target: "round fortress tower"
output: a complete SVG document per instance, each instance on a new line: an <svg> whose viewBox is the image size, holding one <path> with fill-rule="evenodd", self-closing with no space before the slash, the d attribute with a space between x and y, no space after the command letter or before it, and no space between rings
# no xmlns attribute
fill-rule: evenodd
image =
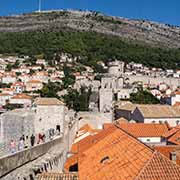
<svg viewBox="0 0 180 180"><path fill-rule="evenodd" d="M124 72L124 62L116 60L117 61L109 62L108 67L109 65L108 73L111 75L115 76L119 76L123 74Z"/></svg>

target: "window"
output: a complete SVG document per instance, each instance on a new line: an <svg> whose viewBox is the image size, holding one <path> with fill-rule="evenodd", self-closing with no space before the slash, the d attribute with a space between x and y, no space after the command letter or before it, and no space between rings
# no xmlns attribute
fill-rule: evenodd
<svg viewBox="0 0 180 180"><path fill-rule="evenodd" d="M147 139L147 142L150 142L150 139Z"/></svg>
<svg viewBox="0 0 180 180"><path fill-rule="evenodd" d="M180 121L178 119L176 122L176 125L179 125L180 123Z"/></svg>
<svg viewBox="0 0 180 180"><path fill-rule="evenodd" d="M171 155L171 159L172 161L176 161L176 152L172 152Z"/></svg>
<svg viewBox="0 0 180 180"><path fill-rule="evenodd" d="M109 161L109 157L107 156L103 158L102 158L100 162L101 163L107 163L105 162Z"/></svg>

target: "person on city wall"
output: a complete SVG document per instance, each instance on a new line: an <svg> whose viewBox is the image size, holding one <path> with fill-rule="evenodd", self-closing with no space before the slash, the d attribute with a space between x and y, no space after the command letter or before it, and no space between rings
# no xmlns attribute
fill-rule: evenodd
<svg viewBox="0 0 180 180"><path fill-rule="evenodd" d="M15 153L16 151L16 142L13 140L11 140L10 145L10 149L11 153Z"/></svg>
<svg viewBox="0 0 180 180"><path fill-rule="evenodd" d="M35 143L35 136L32 134L30 138L31 140L31 146L33 147Z"/></svg>
<svg viewBox="0 0 180 180"><path fill-rule="evenodd" d="M29 147L29 137L27 135L24 142L24 147L27 148Z"/></svg>
<svg viewBox="0 0 180 180"><path fill-rule="evenodd" d="M19 152L20 151L24 149L24 141L22 136L19 140L18 147Z"/></svg>

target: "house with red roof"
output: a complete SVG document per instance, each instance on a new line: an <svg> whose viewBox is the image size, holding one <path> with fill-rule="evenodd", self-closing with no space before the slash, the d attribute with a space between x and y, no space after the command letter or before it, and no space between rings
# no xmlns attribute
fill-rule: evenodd
<svg viewBox="0 0 180 180"><path fill-rule="evenodd" d="M180 146L174 145L168 145L166 146L155 146L154 149L158 151L169 159L175 163L180 166Z"/></svg>
<svg viewBox="0 0 180 180"><path fill-rule="evenodd" d="M12 84L11 87L13 90L14 88L14 93L17 94L18 94L22 93L25 89L25 84L22 82L16 82Z"/></svg>
<svg viewBox="0 0 180 180"><path fill-rule="evenodd" d="M7 94L14 95L14 89L12 88L2 88L1 91L3 94Z"/></svg>
<svg viewBox="0 0 180 180"><path fill-rule="evenodd" d="M69 172L78 172L79 179L86 180L146 180L180 180L180 166L175 164L162 154L158 151L144 144L133 136L127 133L118 126L114 124L113 125L95 135L89 136L83 139L76 144L76 148L72 149L76 153L69 158L68 158L64 166L64 171L68 173Z"/></svg>
<svg viewBox="0 0 180 180"><path fill-rule="evenodd" d="M167 139L168 144L173 145L180 145L180 125L179 125L175 127L170 129L170 130L163 135L163 137Z"/></svg>
<svg viewBox="0 0 180 180"><path fill-rule="evenodd" d="M31 80L27 82L26 85L26 91L35 91L39 90L43 88L43 83L41 81L37 80Z"/></svg>
<svg viewBox="0 0 180 180"><path fill-rule="evenodd" d="M18 80L17 79L16 75L10 72L8 72L4 73L4 75L2 77L2 83L8 84L13 83L14 83Z"/></svg>
<svg viewBox="0 0 180 180"><path fill-rule="evenodd" d="M32 103L32 98L29 96L25 94L18 94L14 96L10 99L9 104L14 104L18 105L16 104L21 105L25 107L29 107Z"/></svg>
<svg viewBox="0 0 180 180"><path fill-rule="evenodd" d="M132 135L142 142L151 145L166 145L166 139L162 136L169 131L169 127L166 123L164 124L157 124L151 123L147 124L141 123L122 123L117 125L126 132Z"/></svg>
<svg viewBox="0 0 180 180"><path fill-rule="evenodd" d="M12 96L11 94L7 93L0 93L0 105L4 106L5 105L8 103Z"/></svg>

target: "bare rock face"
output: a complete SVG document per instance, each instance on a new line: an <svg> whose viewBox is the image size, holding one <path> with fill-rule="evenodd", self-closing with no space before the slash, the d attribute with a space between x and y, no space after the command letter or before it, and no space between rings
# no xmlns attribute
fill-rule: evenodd
<svg viewBox="0 0 180 180"><path fill-rule="evenodd" d="M158 45L171 48L180 48L180 27L168 25L169 24L163 24L142 20L132 20L118 17L106 16L97 12L69 11L47 11L39 13L34 13L15 16L0 17L0 32L17 32L49 30L57 31L66 28L66 29L82 31L91 31L105 34L110 35L118 36L125 39L130 40L136 40L142 42L148 43L154 45Z"/></svg>

